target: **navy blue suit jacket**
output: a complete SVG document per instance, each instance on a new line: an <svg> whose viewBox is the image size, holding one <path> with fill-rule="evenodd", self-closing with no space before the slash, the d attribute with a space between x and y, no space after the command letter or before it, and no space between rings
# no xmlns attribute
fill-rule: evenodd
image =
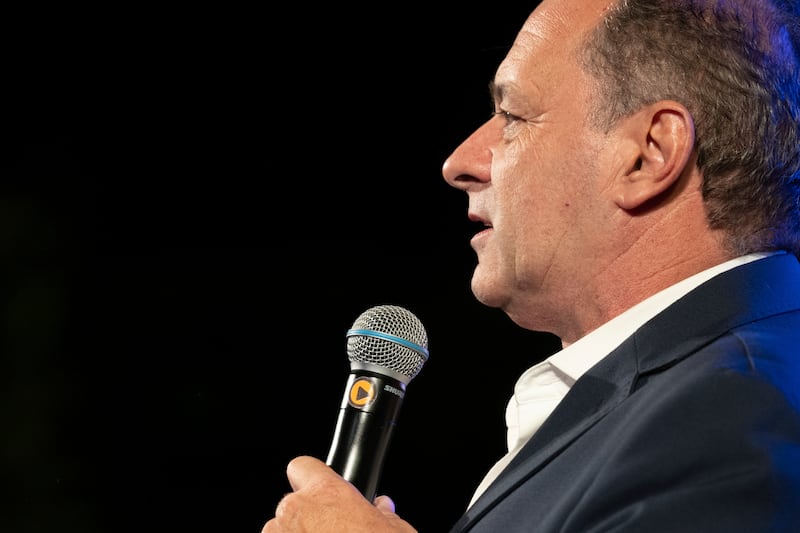
<svg viewBox="0 0 800 533"><path fill-rule="evenodd" d="M580 378L548 419L489 488L454 526L451 532L646 532L800 532L800 265L793 255L781 254L746 264L712 278L660 313Z"/></svg>

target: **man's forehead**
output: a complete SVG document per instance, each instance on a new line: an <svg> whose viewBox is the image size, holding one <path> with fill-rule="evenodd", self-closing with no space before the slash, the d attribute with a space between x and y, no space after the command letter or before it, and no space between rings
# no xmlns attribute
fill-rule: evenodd
<svg viewBox="0 0 800 533"><path fill-rule="evenodd" d="M497 71L497 82L502 86L509 80L516 78L519 68L528 68L540 71L556 64L571 60L572 54L577 51L584 38L598 23L606 11L614 4L616 0L543 0L531 14L521 28L512 46Z"/></svg>
<svg viewBox="0 0 800 533"><path fill-rule="evenodd" d="M595 27L604 14L616 4L618 0L542 0L525 21L518 37L528 36L533 39L561 40L584 34Z"/></svg>

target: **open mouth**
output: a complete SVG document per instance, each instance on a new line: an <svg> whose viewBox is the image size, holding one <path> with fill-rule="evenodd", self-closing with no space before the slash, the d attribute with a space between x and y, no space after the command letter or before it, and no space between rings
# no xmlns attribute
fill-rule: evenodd
<svg viewBox="0 0 800 533"><path fill-rule="evenodd" d="M482 232L493 227L489 221L484 219L477 215L469 214L470 227L474 234L477 234Z"/></svg>

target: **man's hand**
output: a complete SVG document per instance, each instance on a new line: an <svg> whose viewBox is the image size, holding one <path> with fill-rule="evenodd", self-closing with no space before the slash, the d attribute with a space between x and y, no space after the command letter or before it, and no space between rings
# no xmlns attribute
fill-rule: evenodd
<svg viewBox="0 0 800 533"><path fill-rule="evenodd" d="M340 533L345 530L349 533L368 532L415 532L416 530L396 515L394 502L387 496L378 496L372 504L366 500L356 488L321 461L313 457L301 456L292 460L287 466L287 476L293 491L282 498L275 511L275 516L264 525L262 533L293 532L322 533L327 532Z"/></svg>

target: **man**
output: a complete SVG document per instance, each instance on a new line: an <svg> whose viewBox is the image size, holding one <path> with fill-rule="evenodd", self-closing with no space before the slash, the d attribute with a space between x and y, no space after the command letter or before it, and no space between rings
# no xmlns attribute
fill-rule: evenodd
<svg viewBox="0 0 800 533"><path fill-rule="evenodd" d="M471 288L480 302L501 309L522 328L555 333L565 348L521 375L507 410L509 453L489 472L453 531L493 532L688 531L800 531L800 264L800 25L796 5L774 0L543 0L527 20L491 83L496 113L457 148L444 165L444 179L469 197L469 218L486 226L470 242L478 257ZM263 531L414 531L413 527L398 517L388 496L369 503L318 459L300 457L291 462L287 472L294 492L284 497Z"/></svg>

